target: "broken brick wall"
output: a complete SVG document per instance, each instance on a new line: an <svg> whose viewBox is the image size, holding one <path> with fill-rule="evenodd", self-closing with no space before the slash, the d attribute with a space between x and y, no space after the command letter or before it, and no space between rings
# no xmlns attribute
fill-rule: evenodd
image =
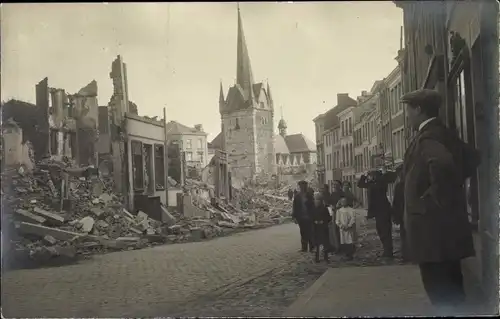
<svg viewBox="0 0 500 319"><path fill-rule="evenodd" d="M2 120L5 124L10 118L19 126L23 133L22 136L22 143L31 142L33 148L35 160L39 160L49 153L48 145L49 147L48 118L43 118L44 111L43 113L37 105L17 100L10 100L2 105ZM47 128L45 129L44 124Z"/></svg>
<svg viewBox="0 0 500 319"><path fill-rule="evenodd" d="M8 122L3 125L2 130L3 161L6 168L12 167L16 167L20 165L24 166L26 169L31 170L34 166L31 142L27 141L23 142L23 133L20 127L14 122Z"/></svg>

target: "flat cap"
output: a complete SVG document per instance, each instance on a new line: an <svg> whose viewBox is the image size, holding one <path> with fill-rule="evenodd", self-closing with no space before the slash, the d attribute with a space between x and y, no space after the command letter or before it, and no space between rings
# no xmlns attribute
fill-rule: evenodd
<svg viewBox="0 0 500 319"><path fill-rule="evenodd" d="M304 185L308 185L307 181L303 180L299 181L298 184L299 186Z"/></svg>
<svg viewBox="0 0 500 319"><path fill-rule="evenodd" d="M403 103L418 106L416 105L436 108L438 108L441 106L442 99L440 93L434 90L426 89L420 89L408 93L404 95L400 98L400 103Z"/></svg>

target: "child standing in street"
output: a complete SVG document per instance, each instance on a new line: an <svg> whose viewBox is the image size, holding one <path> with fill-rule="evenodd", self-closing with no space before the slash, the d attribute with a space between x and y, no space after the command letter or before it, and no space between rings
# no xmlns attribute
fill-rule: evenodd
<svg viewBox="0 0 500 319"><path fill-rule="evenodd" d="M315 261L320 263L320 252L323 248L323 257L326 262L328 262L328 248L329 244L328 229L328 223L332 220L328 209L325 204L325 200L322 193L316 192L314 195L314 207L312 216L313 222L313 235L315 251Z"/></svg>
<svg viewBox="0 0 500 319"><path fill-rule="evenodd" d="M341 252L344 253L348 260L352 260L354 255L355 249L356 218L355 210L351 207L349 205L347 198L343 197L340 200L340 205L341 207L337 210L335 218L335 223L339 228L340 232L340 236Z"/></svg>

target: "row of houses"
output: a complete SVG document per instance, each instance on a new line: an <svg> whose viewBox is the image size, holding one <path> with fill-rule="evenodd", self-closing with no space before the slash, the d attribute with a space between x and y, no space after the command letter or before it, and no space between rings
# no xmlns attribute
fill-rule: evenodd
<svg viewBox="0 0 500 319"><path fill-rule="evenodd" d="M393 1L402 10L404 18L404 46L397 53L398 66L383 79L375 83L369 92L365 92L355 100L344 94L338 94L337 105L325 113L315 118L318 165L317 171L320 182L331 185L334 179L355 181L366 171L383 167L391 168L401 162L408 143L414 134L406 124L405 110L399 103L399 97L411 91L423 88L436 90L442 94L444 100L440 113L441 120L457 132L460 138L480 150L482 162L475 175L465 182L471 194L467 204L474 237L476 256L463 261L464 275L468 288L483 296L492 313L498 313L499 243L499 208L498 204L500 143L499 138L499 9L497 1L441 1L437 2ZM366 194L354 188L356 194L366 205ZM466 197L465 193L456 195Z"/></svg>
<svg viewBox="0 0 500 319"><path fill-rule="evenodd" d="M366 205L367 201L367 192L357 188L356 183L362 175L371 170L384 168L393 169L402 162L407 139L405 137L405 124L403 108L398 99L402 94L402 85L400 68L398 65L386 78L375 82L370 91L364 91L355 100L346 93L337 94L337 105L314 119L318 157L317 176L320 184L326 184L332 187L335 180L348 181L352 184L355 195ZM392 195L392 189L388 192Z"/></svg>
<svg viewBox="0 0 500 319"><path fill-rule="evenodd" d="M139 209L146 212L152 209L159 209L158 204L175 205L177 189L168 190L167 177L169 169L168 148L174 144L182 155L178 166L190 167L201 170L210 161L207 144L207 135L200 124L192 128L174 121L167 122L164 108L162 119L139 115L137 105L128 99L127 69L120 55L112 63L110 75L115 90L107 106L98 105L98 84L94 80L75 94L67 94L64 89L50 88L47 77L36 85L36 104L17 100L10 100L1 104L2 116L2 168L9 166L23 165L28 168L32 167L34 162L46 158L60 161L67 159L74 161L77 166L92 165L99 168L102 173L113 178L116 192L123 194L128 208L132 211Z"/></svg>

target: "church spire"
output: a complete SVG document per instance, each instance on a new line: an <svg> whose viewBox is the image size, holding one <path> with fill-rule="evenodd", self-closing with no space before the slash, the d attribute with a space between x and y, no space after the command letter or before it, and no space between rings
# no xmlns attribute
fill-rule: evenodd
<svg viewBox="0 0 500 319"><path fill-rule="evenodd" d="M237 2L238 16L237 53L237 76L236 83L240 85L243 90L246 100L253 99L253 78L249 55L244 35L241 18L239 4Z"/></svg>
<svg viewBox="0 0 500 319"><path fill-rule="evenodd" d="M283 108L284 107L280 106L281 112L281 118L278 124L278 127L279 133L282 137L286 137L287 133L287 125L284 119L283 114Z"/></svg>
<svg viewBox="0 0 500 319"><path fill-rule="evenodd" d="M222 103L225 101L223 89L223 85L221 80L220 82L220 91L219 102Z"/></svg>

